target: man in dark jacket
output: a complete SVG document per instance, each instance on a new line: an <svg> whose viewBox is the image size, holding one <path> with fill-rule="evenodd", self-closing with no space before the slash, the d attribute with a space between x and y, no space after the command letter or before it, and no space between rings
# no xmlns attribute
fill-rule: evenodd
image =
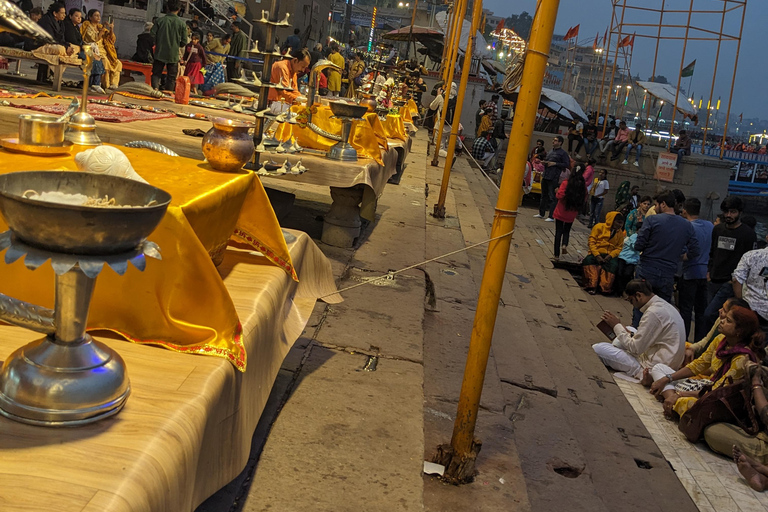
<svg viewBox="0 0 768 512"><path fill-rule="evenodd" d="M570 158L566 151L561 148L564 141L562 136L558 135L553 138L553 149L547 155L544 161L545 169L541 182L541 196L539 209L539 213L533 216L536 218L546 218L546 222L554 222L553 214L556 203L555 197L561 172L570 168ZM549 210L549 217L546 217L547 210Z"/></svg>
<svg viewBox="0 0 768 512"><path fill-rule="evenodd" d="M288 36L281 47L281 51L290 53L294 50L300 49L301 45L300 33L300 29L296 28L292 36Z"/></svg>
<svg viewBox="0 0 768 512"><path fill-rule="evenodd" d="M741 214L743 210L743 201L737 196L728 196L721 203L720 208L725 221L714 227L712 234L707 276L708 281L707 285L708 303L705 313L706 328L711 328L717 318L719 310L727 299L734 295L732 283L732 274L744 254L754 249L756 242L756 232L741 221Z"/></svg>
<svg viewBox="0 0 768 512"><path fill-rule="evenodd" d="M229 55L235 57L244 57L247 43L247 38L240 28L239 22L234 22L232 26L233 33L230 45ZM230 80L240 77L240 70L242 66L242 61L234 58L228 58L226 66L227 70L227 79ZM264 50L265 52L270 51L269 45L265 42Z"/></svg>
<svg viewBox="0 0 768 512"><path fill-rule="evenodd" d="M154 38L151 33L153 23L147 22L144 26L144 33L137 35L136 51L132 58L133 61L138 62L152 64L154 61Z"/></svg>
<svg viewBox="0 0 768 512"><path fill-rule="evenodd" d="M72 55L75 49L66 41L64 30L63 21L66 17L66 9L64 4L60 2L55 2L50 5L47 13L38 22L39 26L48 32L56 42L56 43L65 47L67 55ZM39 64L38 68L37 77L37 81L42 82L48 82L48 65ZM39 47L44 45L39 44L34 47Z"/></svg>

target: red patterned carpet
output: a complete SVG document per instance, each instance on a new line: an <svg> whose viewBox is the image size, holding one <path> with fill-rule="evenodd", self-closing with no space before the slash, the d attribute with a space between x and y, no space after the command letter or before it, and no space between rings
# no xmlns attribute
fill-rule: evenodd
<svg viewBox="0 0 768 512"><path fill-rule="evenodd" d="M137 109L131 109L91 103L88 106L88 111L97 121L112 122L122 122L143 121L175 117L174 113L164 113L148 112ZM18 108L29 109L54 115L61 115L67 110L68 104L32 105L24 105L11 103L11 106Z"/></svg>

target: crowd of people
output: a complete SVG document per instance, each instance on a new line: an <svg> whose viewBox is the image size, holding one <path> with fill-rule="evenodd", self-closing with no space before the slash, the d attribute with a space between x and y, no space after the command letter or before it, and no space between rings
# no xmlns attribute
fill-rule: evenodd
<svg viewBox="0 0 768 512"><path fill-rule="evenodd" d="M583 149L583 159L595 158L597 162L604 163L615 162L622 158L621 165L629 165L634 151L634 160L631 164L639 168L643 148L646 144L646 131L641 123L636 123L634 130L630 130L626 122L610 119L605 130L603 131L604 118L593 112L586 124L575 118L568 127L568 154L574 158L580 157ZM681 130L671 149L672 152L682 156L690 155L692 142L686 130ZM602 132L602 137L597 136Z"/></svg>
<svg viewBox="0 0 768 512"><path fill-rule="evenodd" d="M701 218L701 201L676 190L659 193L653 200L632 186L627 197L617 197L617 206L590 230L588 255L582 260L582 284L588 292L623 295L633 308L632 323L625 325L612 312L603 313L602 320L611 332L612 342L595 343L592 348L605 365L643 383L662 404L666 417L680 421L680 429L693 441L704 440L716 451L735 458L741 472L754 489L768 489L768 467L768 442L757 436L750 419L758 418L762 429L768 431L768 404L763 386L768 384L768 372L760 364L765 362L765 337L768 332L768 248L758 249L754 220L743 215L743 202L736 196L727 196L720 204L721 213L713 223ZM569 174L556 186L561 156L563 139L558 136L553 140L553 150L542 159L553 170L541 190L556 185L554 215L556 223L554 257L567 252L571 225L590 198L585 164L575 164ZM753 402L730 406L731 416L711 414L714 402L722 403L738 392ZM593 181L593 186L605 178L603 171Z"/></svg>

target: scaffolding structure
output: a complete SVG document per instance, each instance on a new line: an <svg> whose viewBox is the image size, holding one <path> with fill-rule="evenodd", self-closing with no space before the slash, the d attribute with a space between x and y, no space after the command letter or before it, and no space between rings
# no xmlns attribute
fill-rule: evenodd
<svg viewBox="0 0 768 512"><path fill-rule="evenodd" d="M641 42L649 40L655 43L652 77L656 77L661 43L665 41L664 54L669 55L670 44L682 44L682 53L676 81L676 91L680 91L683 70L686 65L686 56L689 41L710 41L718 43L714 58L714 67L703 129L702 152L704 150L709 129L709 119L716 81L718 77L719 63L723 43L736 43L736 52L733 64L725 124L721 144L720 158L723 154L730 118L733 95L746 10L747 0L698 0L698 8L696 0L611 0L613 9L606 52L613 53L613 68L606 105L603 110L603 95L602 84L597 111L608 113L613 95L615 71L620 58L623 63L621 77L631 77L631 64L635 38ZM675 117L679 111L677 98L673 106L669 145L672 140L672 133L675 129ZM726 22L738 20L739 26L738 32L726 31ZM626 44L627 38L632 38L632 47ZM608 118L606 114L603 130L607 128ZM607 63L603 70L603 78L607 70Z"/></svg>

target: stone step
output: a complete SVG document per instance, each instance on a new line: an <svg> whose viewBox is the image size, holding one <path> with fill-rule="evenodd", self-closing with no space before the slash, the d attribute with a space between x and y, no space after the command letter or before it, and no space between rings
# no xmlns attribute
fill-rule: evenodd
<svg viewBox="0 0 768 512"><path fill-rule="evenodd" d="M532 218L533 210L524 208L518 219L507 271L507 282L514 298L511 303L523 312L533 342L544 355L545 369L557 392L557 405L578 450L555 443L540 448L538 469L525 477L540 476L542 462L554 460L564 451L569 457L579 453L584 465L583 473L588 474L594 493L586 496L599 496L604 505L594 504L595 510L602 508L615 509L618 503L641 510L695 510L694 505L629 404L591 349L591 344L605 338L593 326L604 309L618 310L625 314L630 312L623 301L585 294L567 272L553 268L549 260L551 256L551 233L542 221ZM487 237L493 217L496 190L478 170L456 165L466 182L479 219L470 214L472 225L482 225L487 232L473 233L473 237ZM538 428L551 428L532 421L528 410L523 421L516 422L516 440L521 457L525 461L524 443L540 443ZM529 486L529 495L534 510L540 505L551 506L551 489L541 496ZM519 388L504 387L508 405L531 397L520 394ZM526 331L514 331L517 336L507 342L516 347L521 344L519 335L528 336ZM467 204L469 200L466 193L456 192L457 204ZM504 367L496 344L494 349L498 365ZM524 422L532 422L531 428L524 434L522 428ZM564 458L570 467L579 469L578 464ZM572 238L575 242L583 242L585 235ZM563 435L562 430L554 429L550 435ZM453 178L454 187L461 183L459 178ZM543 413L547 404L539 404ZM651 470L641 468L650 463Z"/></svg>

